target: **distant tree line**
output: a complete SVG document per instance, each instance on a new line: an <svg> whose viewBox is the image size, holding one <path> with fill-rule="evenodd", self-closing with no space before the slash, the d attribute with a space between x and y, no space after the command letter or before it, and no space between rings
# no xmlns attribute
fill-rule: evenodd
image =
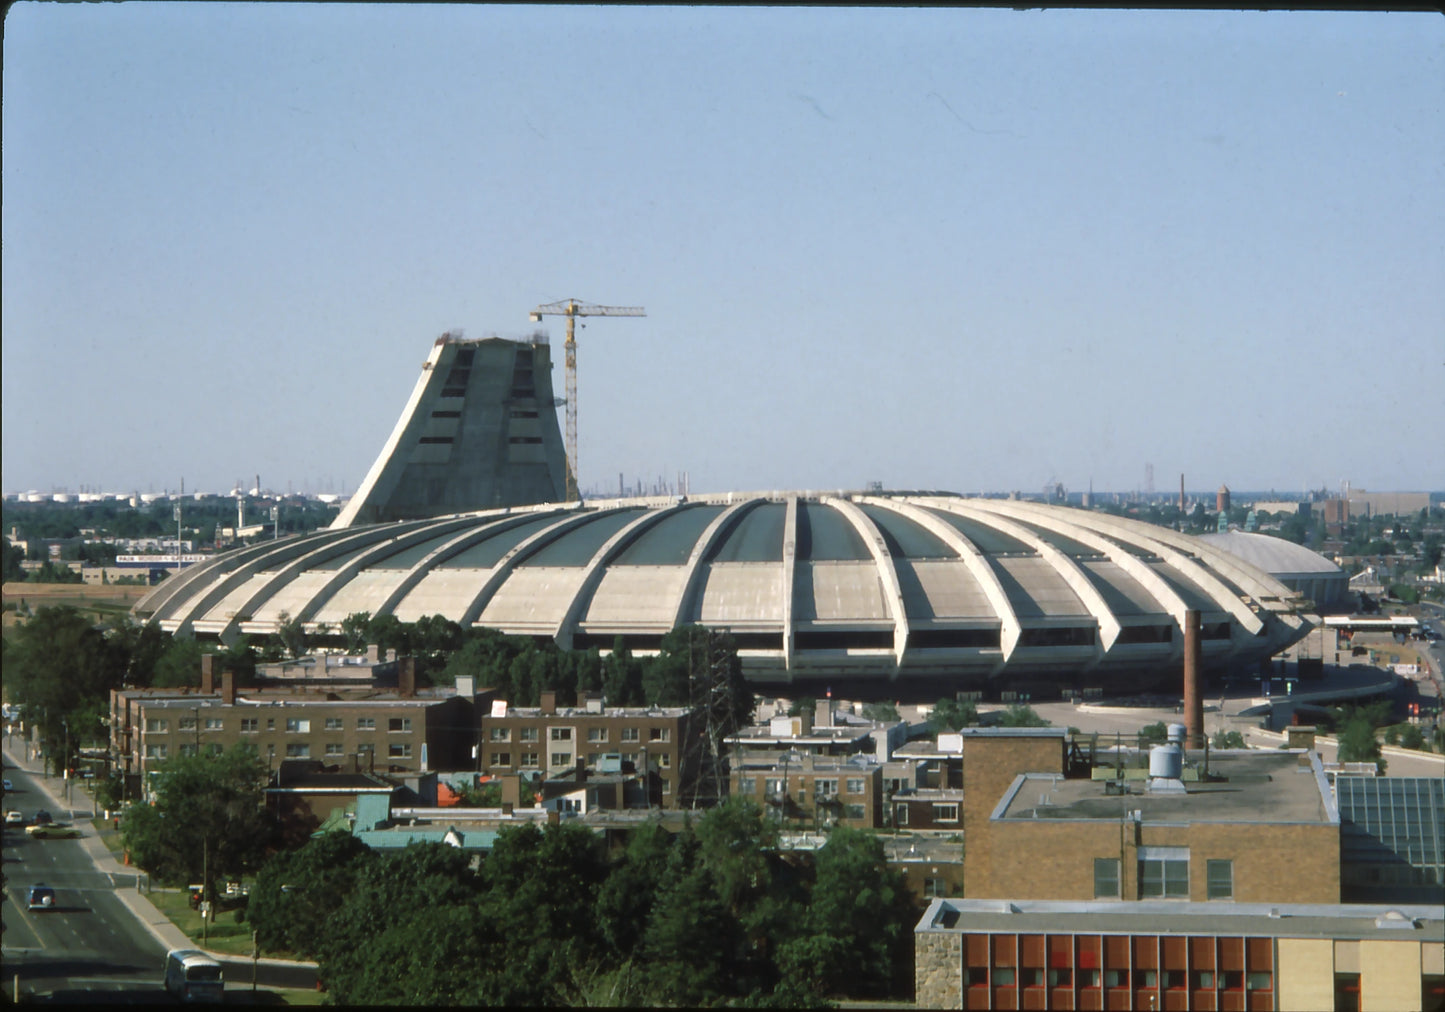
<svg viewBox="0 0 1445 1012"><path fill-rule="evenodd" d="M874 834L840 827L811 858L777 850L770 825L752 803L736 799L708 812L675 835L649 823L633 833L626 848L609 857L600 836L576 823L505 828L476 869L465 852L439 844L413 844L400 851L374 852L347 832L329 832L271 860L256 877L246 913L263 949L316 960L333 1004L564 1006L570 1005L820 1007L830 996L877 997L909 993L912 968L911 930L919 912Z"/></svg>
<svg viewBox="0 0 1445 1012"><path fill-rule="evenodd" d="M360 613L348 617L335 635L306 634L300 622L283 615L277 634L260 637L242 635L228 646L203 644L192 637L174 636L153 623L137 624L127 617L97 625L72 606L41 606L2 641L7 699L21 707L23 720L37 727L46 752L71 767L82 744L105 742L110 690L120 688L199 686L202 653L216 652L221 666L235 672L241 685L254 680L259 665L298 656L323 642L336 641L360 653L369 642L417 659L419 683L450 685L460 676L471 675L477 688L491 688L514 706L537 706L543 691L557 692L559 704L574 705L588 692L602 692L610 705L689 705L694 674L706 660L715 667L720 654L724 670L714 673L727 699L725 711L740 721L751 715L755 703L729 635L696 626L679 627L663 637L657 655L634 658L620 639L605 659L597 649L561 650L552 640L506 635L490 629L468 629L440 616L425 616L412 623Z"/></svg>

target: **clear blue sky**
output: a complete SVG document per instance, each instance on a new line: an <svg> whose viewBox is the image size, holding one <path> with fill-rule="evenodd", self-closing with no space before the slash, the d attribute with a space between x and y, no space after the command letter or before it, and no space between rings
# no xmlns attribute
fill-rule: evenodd
<svg viewBox="0 0 1445 1012"><path fill-rule="evenodd" d="M582 486L689 472L693 491L861 487L1036 491L1052 479L1076 489L1138 490L1152 462L1158 487L1301 490L1342 481L1376 490L1445 488L1445 21L1433 14L925 10L16 3L5 18L3 96L3 490L228 490L237 479L295 491L354 490L394 424L434 338L447 329L522 337L535 304L563 298L647 308L646 319L594 319L578 334ZM547 318L559 361L562 322Z"/></svg>

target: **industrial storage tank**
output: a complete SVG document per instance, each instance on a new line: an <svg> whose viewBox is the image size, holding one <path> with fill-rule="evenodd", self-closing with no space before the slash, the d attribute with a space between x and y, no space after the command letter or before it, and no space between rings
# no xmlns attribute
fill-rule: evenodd
<svg viewBox="0 0 1445 1012"><path fill-rule="evenodd" d="M1181 778L1183 767L1183 758L1182 751L1177 744L1171 743L1153 747L1150 752L1150 759L1149 770L1151 778L1177 780Z"/></svg>

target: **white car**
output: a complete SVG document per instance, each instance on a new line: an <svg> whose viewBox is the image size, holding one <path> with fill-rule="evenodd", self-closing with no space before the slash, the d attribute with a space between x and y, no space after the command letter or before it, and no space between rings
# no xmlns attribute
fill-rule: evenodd
<svg viewBox="0 0 1445 1012"><path fill-rule="evenodd" d="M25 821L23 813L17 810L6 811L4 817L4 823L7 825L23 825Z"/></svg>

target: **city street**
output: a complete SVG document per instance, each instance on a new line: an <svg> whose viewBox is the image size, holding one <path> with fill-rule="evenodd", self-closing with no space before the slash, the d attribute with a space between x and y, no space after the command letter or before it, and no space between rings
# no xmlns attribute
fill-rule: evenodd
<svg viewBox="0 0 1445 1012"><path fill-rule="evenodd" d="M4 796L5 810L19 810L31 821L38 809L47 809L59 823L73 822L85 834L79 839L33 839L18 825L5 825L3 843L5 885L4 994L13 997L17 984L21 997L45 995L51 1001L82 1004L111 1003L153 1004L172 1001L161 986L165 954L169 949L194 945L137 890L138 875L115 860L90 827L90 798L75 790L76 810L64 805L59 779L41 776L39 762L17 765L20 755L5 752L4 774L14 788ZM309 964L263 959L255 969L259 987L315 988L316 970ZM228 992L249 990L253 968L250 959L219 957L225 965ZM29 887L41 882L55 889L55 906L45 910L25 909Z"/></svg>

